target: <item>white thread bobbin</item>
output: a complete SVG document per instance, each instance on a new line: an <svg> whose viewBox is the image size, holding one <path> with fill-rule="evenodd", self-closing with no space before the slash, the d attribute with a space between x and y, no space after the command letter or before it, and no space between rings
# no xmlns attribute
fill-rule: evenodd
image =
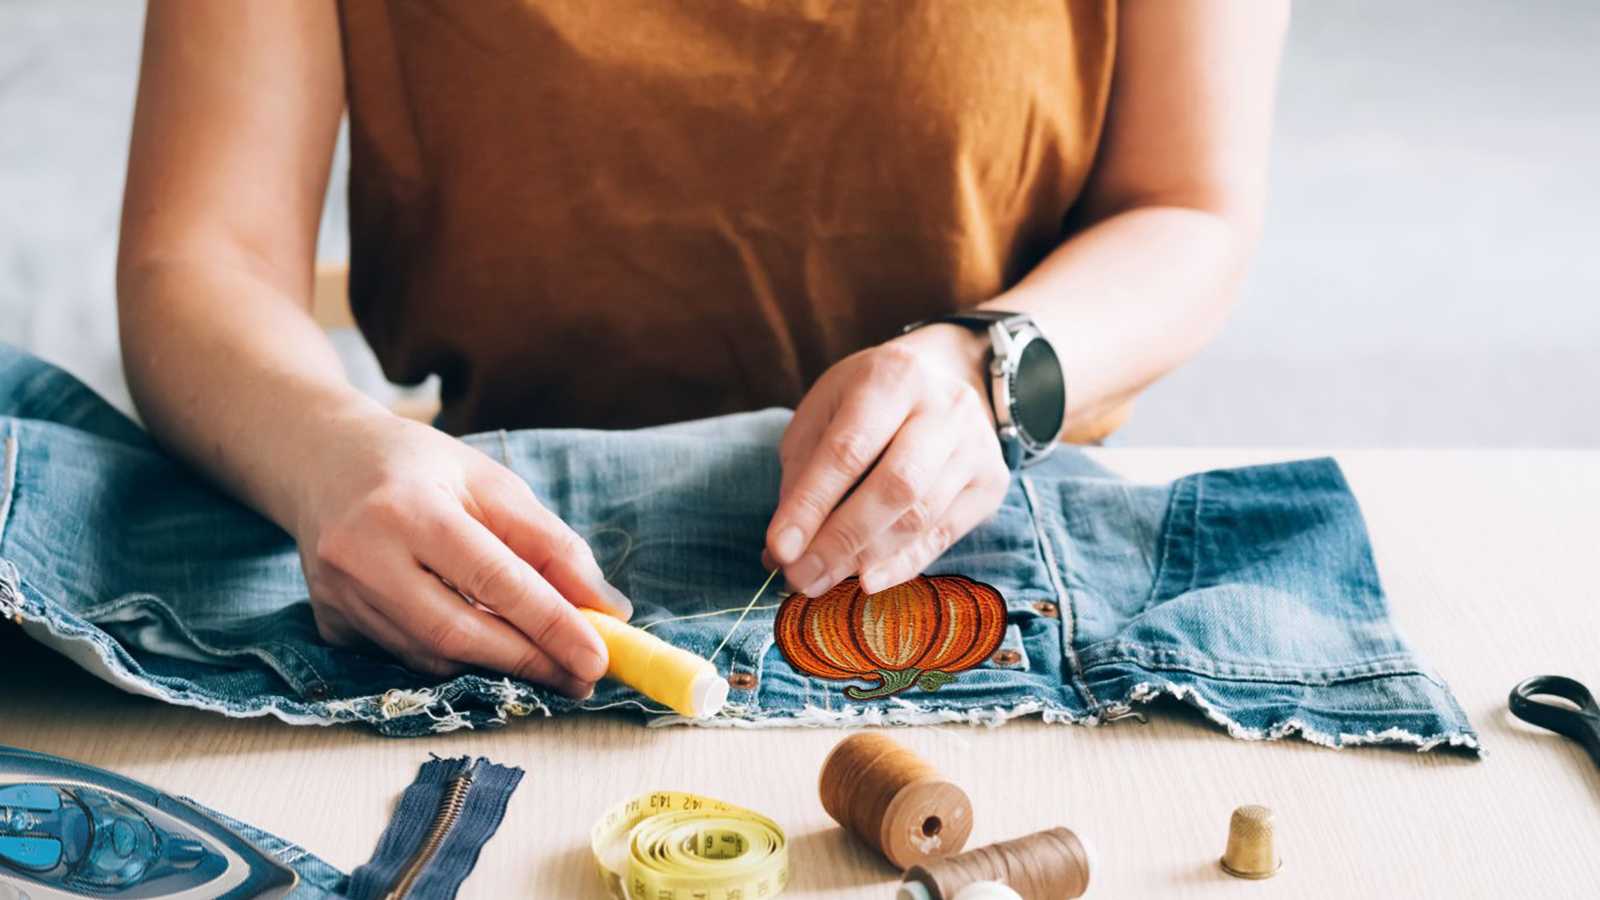
<svg viewBox="0 0 1600 900"><path fill-rule="evenodd" d="M984 881L971 884L961 889L952 900L1024 900L1019 894L1008 886L1000 882L990 881Z"/></svg>
<svg viewBox="0 0 1600 900"><path fill-rule="evenodd" d="M982 881L970 884L961 889L951 900L1024 900L1019 894L1003 883L992 881ZM936 900L927 887L919 882L903 883L896 894L896 900Z"/></svg>

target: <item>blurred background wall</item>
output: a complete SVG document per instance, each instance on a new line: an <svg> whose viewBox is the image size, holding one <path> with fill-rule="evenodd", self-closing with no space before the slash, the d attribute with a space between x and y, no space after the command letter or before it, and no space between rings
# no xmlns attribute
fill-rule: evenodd
<svg viewBox="0 0 1600 900"><path fill-rule="evenodd" d="M1271 204L1264 241L1238 310L1224 335L1194 363L1151 389L1116 442L1129 445L1418 446L1600 446L1600 4L1590 0L1467 0L1397 3L1380 0L1310 0L1297 4L1280 88ZM116 351L113 274L119 205L139 48L143 4L129 0L0 0L0 340L21 345L65 366L128 409ZM320 241L324 260L345 256L344 151L340 148ZM383 390L359 340L345 334L340 345L357 379Z"/></svg>

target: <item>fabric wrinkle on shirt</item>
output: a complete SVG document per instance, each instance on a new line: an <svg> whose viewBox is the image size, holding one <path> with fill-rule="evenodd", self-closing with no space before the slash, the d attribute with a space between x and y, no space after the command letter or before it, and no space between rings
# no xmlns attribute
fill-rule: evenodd
<svg viewBox="0 0 1600 900"><path fill-rule="evenodd" d="M707 4L683 0L525 0L473 4L339 0L351 136L351 309L389 378L403 384L441 375L444 429L456 434L505 427L636 427L776 406L792 407L829 364L894 336L903 325L993 299L1057 246L1092 165L1105 117L1115 45L1115 4L1109 0L1038 0L983 5L937 0L831 4L786 0Z"/></svg>

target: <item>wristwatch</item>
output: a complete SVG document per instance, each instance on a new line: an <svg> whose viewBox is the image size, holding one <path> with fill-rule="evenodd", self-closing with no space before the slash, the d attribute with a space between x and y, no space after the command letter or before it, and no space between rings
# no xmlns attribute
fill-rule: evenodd
<svg viewBox="0 0 1600 900"><path fill-rule="evenodd" d="M990 398L996 419L998 434L1007 465L1014 470L1038 461L1053 451L1064 429L1067 406L1067 391L1063 369L1054 347L1028 315L998 310L975 309L918 322L904 328L903 334L936 323L949 323L987 332L992 346L988 362Z"/></svg>

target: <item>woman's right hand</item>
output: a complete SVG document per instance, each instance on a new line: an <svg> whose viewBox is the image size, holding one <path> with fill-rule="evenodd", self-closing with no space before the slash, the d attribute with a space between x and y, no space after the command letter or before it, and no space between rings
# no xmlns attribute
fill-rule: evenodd
<svg viewBox="0 0 1600 900"><path fill-rule="evenodd" d="M585 542L539 503L525 483L488 457L430 427L398 418L350 387L335 349L311 315L316 242L329 169L346 97L338 12L333 3L201 4L154 0L149 4L118 258L118 317L130 390L156 439L296 537L322 637L341 644L368 638L415 669L443 675L465 665L483 666L582 696L606 670L606 650L577 605L628 614L629 603L607 585Z"/></svg>
<svg viewBox="0 0 1600 900"><path fill-rule="evenodd" d="M481 452L433 428L383 412L366 411L334 426L314 471L295 486L295 532L320 634L334 644L351 644L365 637L416 670L444 676L472 664L550 686L572 697L586 697L608 666L605 645L576 609L582 605L629 617L632 604L606 581L586 541L540 503L525 481Z"/></svg>

